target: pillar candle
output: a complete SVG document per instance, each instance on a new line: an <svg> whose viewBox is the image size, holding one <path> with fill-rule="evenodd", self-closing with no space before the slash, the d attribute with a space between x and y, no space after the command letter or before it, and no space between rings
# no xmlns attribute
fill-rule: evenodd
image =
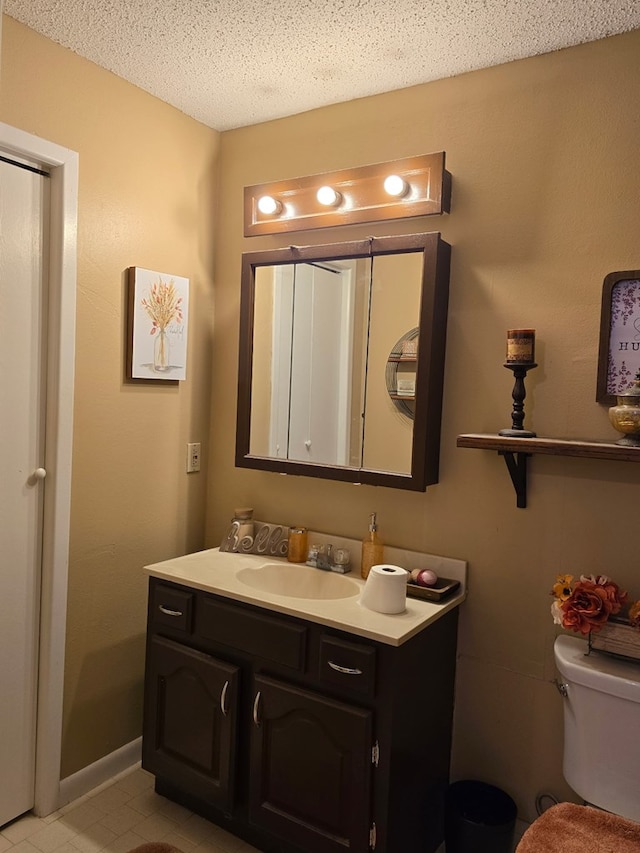
<svg viewBox="0 0 640 853"><path fill-rule="evenodd" d="M507 335L507 348L506 359L507 363L533 363L535 360L535 330L529 329L521 329L517 330L508 330Z"/></svg>

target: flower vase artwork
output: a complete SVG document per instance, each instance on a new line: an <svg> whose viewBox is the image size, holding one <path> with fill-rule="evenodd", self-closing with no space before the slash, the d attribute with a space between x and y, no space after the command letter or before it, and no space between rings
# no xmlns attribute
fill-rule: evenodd
<svg viewBox="0 0 640 853"><path fill-rule="evenodd" d="M154 344L154 354L153 369L159 372L164 372L168 370L170 365L169 356L169 343L167 337L167 326L174 321L180 322L182 318L181 304L183 299L178 296L173 279L167 283L160 280L153 284L148 298L142 298L142 305L152 322L150 334L157 335Z"/></svg>
<svg viewBox="0 0 640 853"><path fill-rule="evenodd" d="M640 599L628 605L628 594L607 576L601 575L580 576L578 581L570 574L557 575L551 594L554 598L551 608L554 623L583 636L588 639L589 651L597 651L634 660L640 661Z"/></svg>
<svg viewBox="0 0 640 853"><path fill-rule="evenodd" d="M140 268L131 268L130 273L132 324L131 335L132 339L130 377L138 379L186 379L186 344L187 336L188 280L175 276L169 276Z"/></svg>

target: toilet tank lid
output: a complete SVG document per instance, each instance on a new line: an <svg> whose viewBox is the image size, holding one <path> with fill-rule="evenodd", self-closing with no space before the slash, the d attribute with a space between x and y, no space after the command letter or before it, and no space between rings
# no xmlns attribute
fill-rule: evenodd
<svg viewBox="0 0 640 853"><path fill-rule="evenodd" d="M627 662L595 651L588 655L588 644L586 640L559 634L554 643L554 652L557 669L565 680L599 691L640 703L640 663Z"/></svg>

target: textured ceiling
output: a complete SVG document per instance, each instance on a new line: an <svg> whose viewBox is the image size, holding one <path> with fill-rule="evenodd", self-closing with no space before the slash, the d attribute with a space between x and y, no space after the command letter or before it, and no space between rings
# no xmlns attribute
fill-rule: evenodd
<svg viewBox="0 0 640 853"><path fill-rule="evenodd" d="M302 112L312 108L418 84L605 37L640 27L639 0L345 0L4 0L4 11L24 24L169 103L212 128L223 130Z"/></svg>

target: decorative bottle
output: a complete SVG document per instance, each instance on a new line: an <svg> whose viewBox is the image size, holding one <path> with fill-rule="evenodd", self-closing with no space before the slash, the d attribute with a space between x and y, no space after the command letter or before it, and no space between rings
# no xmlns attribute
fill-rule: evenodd
<svg viewBox="0 0 640 853"><path fill-rule="evenodd" d="M377 531L376 513L371 513L369 528L369 534L362 542L361 565L361 575L366 580L373 565L383 564L384 545Z"/></svg>
<svg viewBox="0 0 640 853"><path fill-rule="evenodd" d="M254 533L253 508L244 508L236 508L234 511L234 517L232 521L238 523L238 537L240 541L246 537L253 537Z"/></svg>
<svg viewBox="0 0 640 853"><path fill-rule="evenodd" d="M253 508L238 508L234 510L234 517L231 522L230 526L221 543L220 550L224 552L250 552L253 544L254 533Z"/></svg>

